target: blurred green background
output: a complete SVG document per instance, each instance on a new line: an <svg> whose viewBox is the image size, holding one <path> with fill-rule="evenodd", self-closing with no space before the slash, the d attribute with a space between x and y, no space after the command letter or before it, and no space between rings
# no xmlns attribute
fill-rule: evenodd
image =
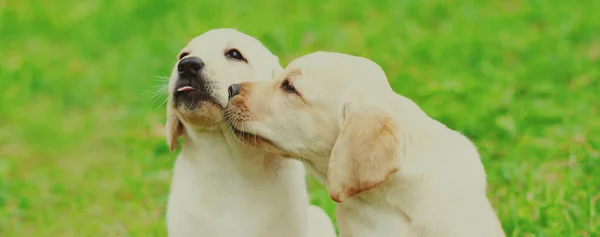
<svg viewBox="0 0 600 237"><path fill-rule="evenodd" d="M175 153L169 153L162 136L164 117L164 96L156 92L166 81L159 76L168 76L180 49L192 38L212 28L233 27L258 38L280 58L284 66L294 57L318 50L338 51L370 57L385 69L396 91L416 101L430 115L471 138L478 146L488 173L489 196L509 236L600 236L600 78L600 1L485 0L331 1L230 1L68 0L0 0L0 236L165 236L164 216L166 200ZM311 199L332 214L334 206L323 188L311 181Z"/></svg>

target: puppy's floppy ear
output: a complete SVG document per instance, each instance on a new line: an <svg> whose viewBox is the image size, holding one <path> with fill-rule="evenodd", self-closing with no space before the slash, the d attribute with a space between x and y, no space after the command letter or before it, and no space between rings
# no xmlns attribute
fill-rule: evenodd
<svg viewBox="0 0 600 237"><path fill-rule="evenodd" d="M183 125L177 116L174 110L173 106L167 106L167 119L165 127L165 134L167 143L171 152L177 149L178 145L178 138L182 135L184 130Z"/></svg>
<svg viewBox="0 0 600 237"><path fill-rule="evenodd" d="M397 126L385 112L372 106L347 104L344 109L344 114L340 133L334 145L329 162L327 179L329 193L332 199L337 202L341 202L346 199L378 186L388 179L391 175L397 171L396 162L398 144L396 138Z"/></svg>

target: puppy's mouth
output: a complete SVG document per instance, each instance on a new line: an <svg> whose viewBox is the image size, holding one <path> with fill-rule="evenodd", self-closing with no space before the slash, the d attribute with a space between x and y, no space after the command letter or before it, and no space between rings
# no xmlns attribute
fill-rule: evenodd
<svg viewBox="0 0 600 237"><path fill-rule="evenodd" d="M199 107L203 102L207 102L216 105L220 108L223 108L217 101L215 97L211 93L213 89L208 85L209 83L203 78L178 78L173 94L174 101L176 105L183 105L190 109L195 109Z"/></svg>
<svg viewBox="0 0 600 237"><path fill-rule="evenodd" d="M235 135L237 139L238 139L244 143L253 146L257 147L265 145L269 145L274 146L276 145L271 140L259 135L258 134L249 132L243 131L237 128L233 124L228 122L229 128Z"/></svg>
<svg viewBox="0 0 600 237"><path fill-rule="evenodd" d="M193 87L189 86L183 86L177 89L176 90L177 93L180 93L193 91L197 90Z"/></svg>

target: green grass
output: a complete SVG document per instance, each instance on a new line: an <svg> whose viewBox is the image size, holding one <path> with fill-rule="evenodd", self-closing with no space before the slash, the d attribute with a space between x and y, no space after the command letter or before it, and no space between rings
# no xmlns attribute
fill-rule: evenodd
<svg viewBox="0 0 600 237"><path fill-rule="evenodd" d="M509 236L600 236L600 13L600 1L485 0L363 1L218 1L83 0L79 1L0 0L0 236L165 236L164 215L167 194L175 153L169 153L162 136L164 113L163 98L154 98L157 88L166 82L155 76L168 76L178 51L191 38L211 28L235 27L260 39L287 64L292 58L317 50L339 51L370 57L385 69L396 91L415 100L430 115L473 139L478 146L488 173L489 195ZM334 206L323 188L311 181L311 199L332 214Z"/></svg>

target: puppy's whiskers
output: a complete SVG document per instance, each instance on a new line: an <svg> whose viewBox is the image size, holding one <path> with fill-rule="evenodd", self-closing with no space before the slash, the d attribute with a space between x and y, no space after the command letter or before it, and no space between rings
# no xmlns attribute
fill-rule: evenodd
<svg viewBox="0 0 600 237"><path fill-rule="evenodd" d="M233 136L236 143L239 144L243 144L243 143L237 135L234 130L237 125L237 118L233 116L237 116L236 115L230 111L226 110L224 114L224 118L228 127L227 129L229 133Z"/></svg>
<svg viewBox="0 0 600 237"><path fill-rule="evenodd" d="M154 87L157 88L151 93L152 95L148 98L152 100L152 102L144 115L144 119L146 119L151 110L157 109L163 106L168 100L168 84L169 83L164 83L166 79L167 82L168 82L169 78L168 77L154 76L159 79L160 79L160 84ZM160 102L158 106L156 108L155 106L157 102Z"/></svg>
<svg viewBox="0 0 600 237"><path fill-rule="evenodd" d="M154 76L155 79L160 79L160 81L167 81L167 83L170 79L169 77L163 76Z"/></svg>

